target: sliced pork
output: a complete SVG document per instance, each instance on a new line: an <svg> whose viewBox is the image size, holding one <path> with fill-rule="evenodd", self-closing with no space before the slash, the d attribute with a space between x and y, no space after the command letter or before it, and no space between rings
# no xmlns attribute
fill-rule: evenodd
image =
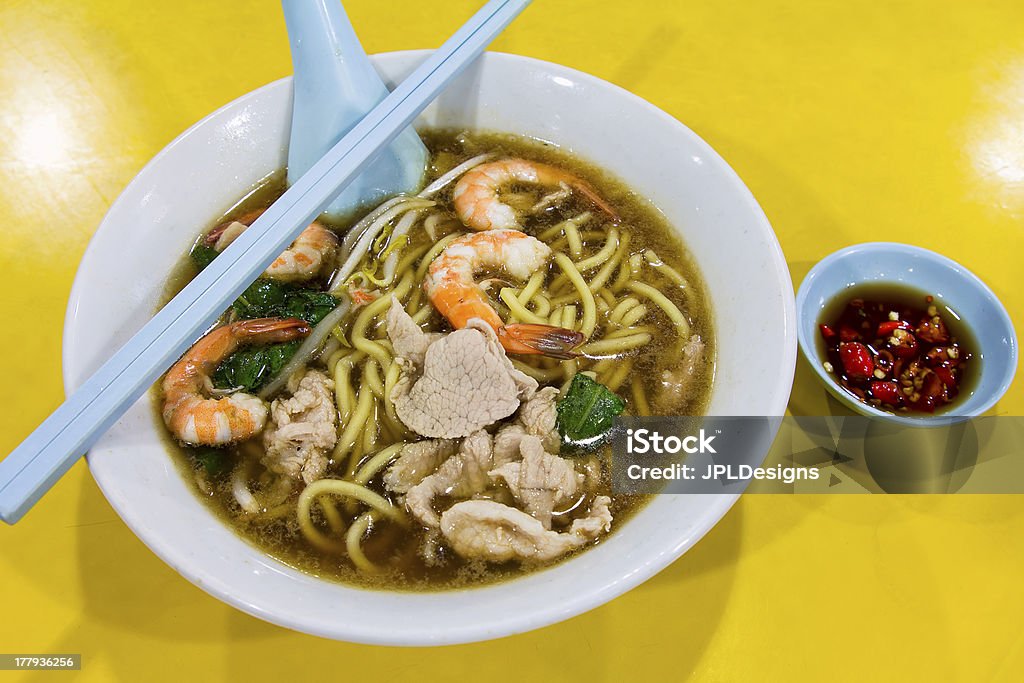
<svg viewBox="0 0 1024 683"><path fill-rule="evenodd" d="M308 370L303 374L297 374L290 378L287 385L288 396L275 399L270 405L270 421L263 433L264 452L261 462L272 471L294 479L301 479L308 484L321 478L326 468L329 455L337 440L337 413L333 397L334 383L325 373L315 370Z"/></svg>
<svg viewBox="0 0 1024 683"><path fill-rule="evenodd" d="M388 331L404 371L391 394L398 416L407 427L424 436L438 438L461 438L509 416L519 408L521 399L528 399L536 392L537 382L515 369L506 356L493 330L482 321L471 320L467 328L455 331L431 342L427 336L419 337L410 328L411 319L400 305L394 304L388 316ZM422 363L417 363L422 349Z"/></svg>
<svg viewBox="0 0 1024 683"><path fill-rule="evenodd" d="M436 496L444 495L454 498L468 498L486 490L490 483L489 473L493 465L492 453L493 446L491 437L485 430L478 430L463 440L458 453L445 460L436 471L408 490L406 497L406 505L412 515L427 527L438 527L440 522L433 504Z"/></svg>
<svg viewBox="0 0 1024 683"><path fill-rule="evenodd" d="M597 496L587 516L574 521L568 532L560 533L545 529L541 522L521 510L488 500L471 500L455 504L441 516L441 532L452 549L466 559L481 559L492 562L505 562L511 560L530 562L543 562L555 559L590 542L610 530L612 520L608 506L611 500L606 496Z"/></svg>
<svg viewBox="0 0 1024 683"><path fill-rule="evenodd" d="M457 440L431 439L405 445L399 456L384 475L384 484L391 491L398 493L406 493L425 478L435 472L441 464L456 452L459 444Z"/></svg>
<svg viewBox="0 0 1024 683"><path fill-rule="evenodd" d="M522 457L520 461L507 463L491 471L490 476L504 481L516 500L526 512L542 523L545 529L550 529L552 513L556 507L573 499L583 482L583 475L577 473L571 461L546 452L539 437L528 435L521 440L520 446Z"/></svg>

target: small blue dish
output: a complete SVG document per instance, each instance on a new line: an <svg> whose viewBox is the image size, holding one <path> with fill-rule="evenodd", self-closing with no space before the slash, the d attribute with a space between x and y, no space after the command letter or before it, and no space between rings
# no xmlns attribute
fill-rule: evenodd
<svg viewBox="0 0 1024 683"><path fill-rule="evenodd" d="M931 251L906 244L878 242L855 245L829 255L814 266L801 283L796 298L798 321L798 339L801 352L829 391L844 405L861 414L902 425L923 427L949 423L981 415L993 406L1007 391L1013 379L1017 364L1017 339L1010 317L994 293L976 276L958 263ZM963 392L947 410L933 415L893 414L863 403L845 390L825 368L825 349L818 328L824 310L837 299L843 298L852 289L865 284L890 284L917 289L934 296L936 305L951 309L973 333L977 345L974 360L980 373L969 392Z"/></svg>

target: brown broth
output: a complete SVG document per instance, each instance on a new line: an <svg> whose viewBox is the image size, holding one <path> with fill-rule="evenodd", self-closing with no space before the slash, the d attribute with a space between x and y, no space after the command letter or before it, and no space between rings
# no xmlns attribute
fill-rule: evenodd
<svg viewBox="0 0 1024 683"><path fill-rule="evenodd" d="M444 566L430 566L417 553L428 534L421 528L404 529L391 523L377 523L365 538L362 548L370 560L389 565L388 573L370 576L355 569L343 555L332 555L313 548L301 534L294 513L269 522L258 523L242 514L231 494L228 472L209 477L195 457L197 450L181 446L168 436L166 445L186 477L195 482L197 493L218 516L247 540L279 560L311 575L372 588L395 590L440 590L475 586L511 578L543 565L487 564L480 561L466 562L448 551ZM545 142L504 134L427 130L420 133L431 152L432 168L428 170L429 181L464 160L485 151L511 156L520 156L566 168L591 183L622 217L622 225L631 228L631 254L653 249L687 278L688 289L673 287L662 292L687 313L694 331L706 341L708 364L685 411L689 414L702 414L706 408L714 373L714 338L711 315L699 269L663 215L647 201L607 173ZM207 228L270 204L284 191L284 171L274 174ZM654 390L653 379L658 368L671 365L675 348L663 333L635 361L633 376L644 377L648 392ZM612 495L613 533L650 500L650 496ZM561 209L550 211L526 230L534 233L591 207L583 200L574 199ZM168 283L167 299L178 291L198 272L187 255ZM611 494L607 449L602 453L604 480L602 493ZM368 483L372 489L390 498L378 475ZM251 442L228 449L233 457L255 446ZM664 313L652 312L657 326L666 328ZM433 321L439 331L447 329L447 324L435 314ZM158 421L160 400L156 390L153 395ZM447 203L451 193L450 187L439 197ZM342 235L348 225L331 225ZM421 234L412 242L414 246L427 238ZM631 406L632 400L624 388L621 392ZM355 515L344 513L348 523ZM547 361L531 360L541 366Z"/></svg>

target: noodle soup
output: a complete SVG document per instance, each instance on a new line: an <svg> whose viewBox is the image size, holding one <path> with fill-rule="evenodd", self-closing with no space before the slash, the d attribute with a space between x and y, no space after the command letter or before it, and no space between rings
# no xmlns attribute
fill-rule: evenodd
<svg viewBox="0 0 1024 683"><path fill-rule="evenodd" d="M628 414L701 414L713 379L714 337L700 273L658 211L606 174L548 144L501 134L430 131L421 133L431 152L426 186L420 196L394 198L345 224L320 226L305 236L225 313L218 353L191 351L153 394L167 425L169 447L206 502L237 532L283 562L318 576L389 589L443 589L496 581L582 553L619 527L647 498L612 494L607 449L593 432L612 416L578 412L594 396ZM283 173L273 176L202 235L168 289L173 294L284 190ZM507 548L482 541L509 537Z"/></svg>

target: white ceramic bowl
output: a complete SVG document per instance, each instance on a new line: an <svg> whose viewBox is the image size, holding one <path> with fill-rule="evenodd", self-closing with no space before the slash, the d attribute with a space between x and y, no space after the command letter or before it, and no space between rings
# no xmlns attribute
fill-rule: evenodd
<svg viewBox="0 0 1024 683"><path fill-rule="evenodd" d="M294 629L330 638L377 644L426 645L478 641L537 628L582 613L634 587L672 562L704 535L734 503L735 496L660 496L595 548L567 562L502 584L458 591L413 593L369 591L321 580L286 567L245 542L206 509L165 452L149 397L139 401L89 453L89 467L108 500L133 531L174 569L207 592L255 616ZM610 170L657 205L680 232L703 270L715 316L719 362L709 412L720 415L783 415L789 396L795 363L796 339L792 285L780 246L760 207L734 172L703 140L670 116L622 89L568 68L512 55L488 53L455 83L422 115L421 124L509 131L551 141ZM171 270L199 232L269 172L284 166L290 114L290 80L284 79L241 97L193 126L159 154L137 176L112 206L84 255L73 289L66 318L63 356L65 384L69 392L151 317ZM425 51L377 55L374 62L387 81L398 82L426 56Z"/></svg>

